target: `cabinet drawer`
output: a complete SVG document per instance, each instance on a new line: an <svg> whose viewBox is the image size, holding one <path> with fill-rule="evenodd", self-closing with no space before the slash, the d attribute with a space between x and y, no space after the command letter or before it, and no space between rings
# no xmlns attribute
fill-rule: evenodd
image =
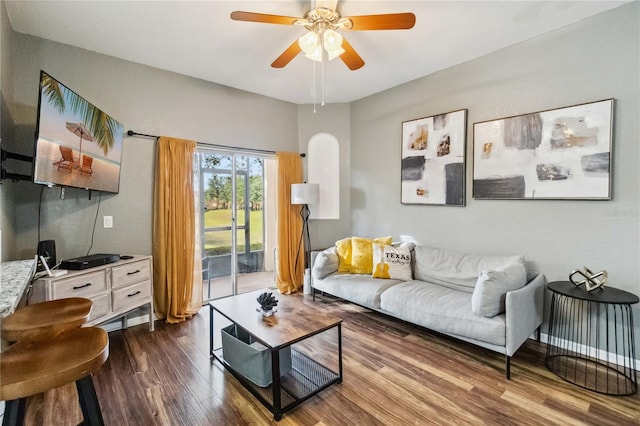
<svg viewBox="0 0 640 426"><path fill-rule="evenodd" d="M151 276L150 263L148 259L146 259L111 268L112 270L112 288L117 288L122 287L145 280L149 280Z"/></svg>
<svg viewBox="0 0 640 426"><path fill-rule="evenodd" d="M106 315L110 313L110 300L109 293L104 293L104 294L97 296L92 297L91 299L93 303L92 309L90 314L89 321L92 321L96 319Z"/></svg>
<svg viewBox="0 0 640 426"><path fill-rule="evenodd" d="M82 297L91 298L91 296L107 291L107 284L104 271L97 271L99 272L85 274L76 277L55 281L53 284L53 299L58 299L68 297Z"/></svg>
<svg viewBox="0 0 640 426"><path fill-rule="evenodd" d="M149 280L129 286L112 290L112 303L113 311L117 311L122 309L134 307L150 301L151 290L150 288L151 284Z"/></svg>

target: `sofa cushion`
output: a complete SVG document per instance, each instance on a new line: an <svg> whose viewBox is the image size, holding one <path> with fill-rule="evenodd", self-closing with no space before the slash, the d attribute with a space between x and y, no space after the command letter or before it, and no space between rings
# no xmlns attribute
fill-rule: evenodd
<svg viewBox="0 0 640 426"><path fill-rule="evenodd" d="M373 272L372 276L375 278L396 279L404 281L408 281L412 279L411 257L411 247L407 244L403 244L399 246L383 245L373 243Z"/></svg>
<svg viewBox="0 0 640 426"><path fill-rule="evenodd" d="M404 282L389 288L380 296L380 308L385 311L403 320L440 332L452 335L479 340L493 345L504 346L506 341L505 315L498 315L491 318L482 317L474 314L470 308L472 293L458 291L436 284L413 280L415 281Z"/></svg>
<svg viewBox="0 0 640 426"><path fill-rule="evenodd" d="M505 300L507 292L526 286L526 270L524 265L520 263L515 263L508 266L487 271L482 271L479 276L474 290L472 294L472 309L475 314L486 317L492 317L505 311Z"/></svg>
<svg viewBox="0 0 640 426"><path fill-rule="evenodd" d="M335 247L331 247L318 253L314 262L311 273L314 280L323 278L332 273L338 271L339 263L339 259Z"/></svg>
<svg viewBox="0 0 640 426"><path fill-rule="evenodd" d="M453 289L472 293L475 286L480 272L484 270L491 270L515 263L524 263L524 257L520 255L502 256L488 255L466 254L423 246L415 246L415 279L435 283Z"/></svg>
<svg viewBox="0 0 640 426"><path fill-rule="evenodd" d="M323 279L315 280L313 285L316 290L323 291L338 297L369 308L380 309L380 295L389 288L402 282L401 281L389 279L376 279L371 277L371 275L343 273L337 272L327 276Z"/></svg>
<svg viewBox="0 0 640 426"><path fill-rule="evenodd" d="M357 274L372 274L373 266L373 243L377 243L383 245L389 245L393 242L391 237L381 237L373 239L358 237L352 237L352 248L351 267L350 272Z"/></svg>
<svg viewBox="0 0 640 426"><path fill-rule="evenodd" d="M351 238L350 237L335 242L336 252L339 259L339 263L338 272L351 272L352 247Z"/></svg>

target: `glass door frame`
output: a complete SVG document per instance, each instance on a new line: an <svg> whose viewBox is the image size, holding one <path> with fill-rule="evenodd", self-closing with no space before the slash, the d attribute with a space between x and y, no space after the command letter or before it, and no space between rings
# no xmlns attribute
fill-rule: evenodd
<svg viewBox="0 0 640 426"><path fill-rule="evenodd" d="M231 163L231 169L214 167L202 168L202 161L198 161L199 172L200 200L201 209L204 213L205 195L206 190L205 174L212 175L226 175L231 177L231 222L230 226L211 228L205 228L205 213L201 214L199 227L201 234L201 245L203 252L203 259L206 252L205 240L207 231L231 231L230 271L231 285L231 295L238 295L238 258L240 253L238 253L237 234L240 229L244 231L245 256L250 257L251 253L251 238L250 215L251 211L250 190L250 178L249 161L247 161L247 170L238 170L237 161L242 158L259 158L263 160L262 178L263 182L263 213L262 217L263 241L263 251L265 251L265 220L264 207L266 203L264 190L265 186L265 177L264 160L270 156L249 151L229 151L213 147L202 146L198 145L197 153L203 155L218 155L230 157ZM244 177L244 224L238 225L237 204L238 178ZM204 301L214 300L211 296L211 283L209 283L208 294Z"/></svg>

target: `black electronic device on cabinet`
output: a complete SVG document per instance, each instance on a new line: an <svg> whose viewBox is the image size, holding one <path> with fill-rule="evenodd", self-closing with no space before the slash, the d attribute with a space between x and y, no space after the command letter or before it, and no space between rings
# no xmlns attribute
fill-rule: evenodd
<svg viewBox="0 0 640 426"><path fill-rule="evenodd" d="M61 262L60 267L62 269L73 270L82 270L94 267L116 262L121 259L118 254L95 254L93 255L84 256L72 259L64 260Z"/></svg>

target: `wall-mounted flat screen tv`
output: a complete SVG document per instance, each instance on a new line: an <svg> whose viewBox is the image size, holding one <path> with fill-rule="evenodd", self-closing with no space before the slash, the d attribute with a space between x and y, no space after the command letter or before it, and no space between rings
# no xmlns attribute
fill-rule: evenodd
<svg viewBox="0 0 640 426"><path fill-rule="evenodd" d="M114 193L118 193L119 187L123 137L123 126L113 118L45 72L41 70L33 174L33 181L38 184L67 186Z"/></svg>

